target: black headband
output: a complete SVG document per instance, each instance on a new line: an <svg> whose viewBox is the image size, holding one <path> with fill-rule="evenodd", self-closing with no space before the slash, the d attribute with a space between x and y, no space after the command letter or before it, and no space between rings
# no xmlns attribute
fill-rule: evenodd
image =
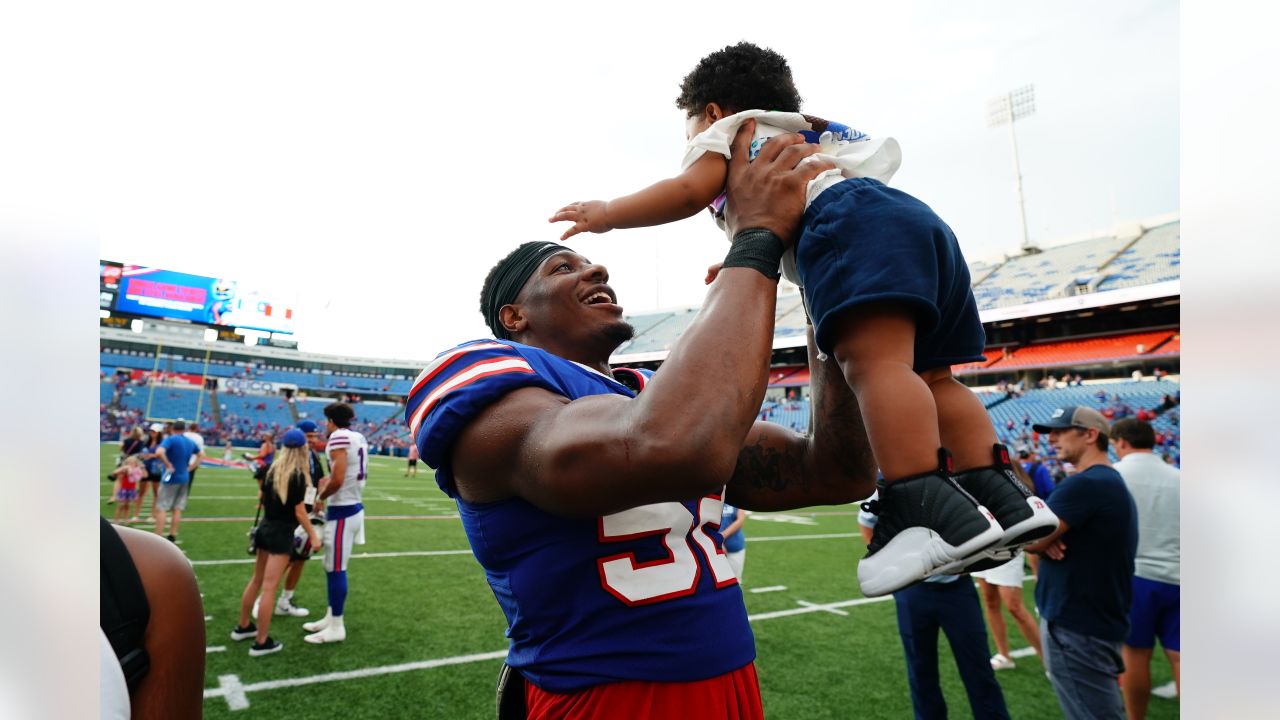
<svg viewBox="0 0 1280 720"><path fill-rule="evenodd" d="M492 282L488 284L482 297L482 308L486 322L496 338L509 339L510 335L500 321L500 311L503 306L514 303L521 289L536 270L548 257L561 252L573 252L568 248L555 242L541 241L533 241L522 244L494 268Z"/></svg>

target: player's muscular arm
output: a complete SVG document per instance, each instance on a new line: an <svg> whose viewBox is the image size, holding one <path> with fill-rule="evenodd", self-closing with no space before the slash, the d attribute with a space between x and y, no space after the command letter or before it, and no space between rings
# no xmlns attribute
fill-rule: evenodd
<svg viewBox="0 0 1280 720"><path fill-rule="evenodd" d="M809 362L811 370L811 417L808 437L771 423L757 422L743 446L725 498L729 503L753 510L782 510L818 504L842 504L864 499L874 491L875 465L857 402L834 359L818 360L811 326L809 332Z"/></svg>
<svg viewBox="0 0 1280 720"><path fill-rule="evenodd" d="M730 478L762 400L767 381L776 297L776 281L751 268L732 267L722 270L699 312L643 393L633 401L618 395L591 396L571 402L544 390L529 388L510 393L470 423L453 447L454 474L464 500L487 501L518 495L549 511L570 515L597 515L655 502L695 498L720 489ZM819 163L798 164L817 150L797 136L781 136L766 143L750 166L746 159L752 127L749 123L736 138L729 174L729 203L744 192L760 200L741 228L768 228L786 241L792 239L804 207L804 191L809 180L829 166Z"/></svg>
<svg viewBox="0 0 1280 720"><path fill-rule="evenodd" d="M331 452L332 458L330 478L328 484L322 487L319 492L319 499L324 500L336 493L343 485L345 479L347 466L347 449L338 449Z"/></svg>

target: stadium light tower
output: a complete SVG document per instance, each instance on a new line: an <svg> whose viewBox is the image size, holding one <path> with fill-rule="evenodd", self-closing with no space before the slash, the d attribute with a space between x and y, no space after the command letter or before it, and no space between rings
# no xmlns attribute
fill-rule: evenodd
<svg viewBox="0 0 1280 720"><path fill-rule="evenodd" d="M1020 165L1014 126L1016 121L1035 113L1034 85L1025 85L1002 95L989 99L987 106L987 125L992 128L1008 123L1013 154L1015 177L1015 192L1021 224L1022 248L1024 252L1038 252L1038 248L1034 247L1029 241L1022 188Z"/></svg>

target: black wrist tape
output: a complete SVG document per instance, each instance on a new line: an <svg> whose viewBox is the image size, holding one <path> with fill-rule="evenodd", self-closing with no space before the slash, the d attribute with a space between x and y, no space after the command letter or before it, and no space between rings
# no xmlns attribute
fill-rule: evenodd
<svg viewBox="0 0 1280 720"><path fill-rule="evenodd" d="M755 269L771 280L778 280L780 276L779 267L785 249L781 239L768 229L762 228L752 228L741 231L734 236L731 247L725 258L722 268L745 267Z"/></svg>

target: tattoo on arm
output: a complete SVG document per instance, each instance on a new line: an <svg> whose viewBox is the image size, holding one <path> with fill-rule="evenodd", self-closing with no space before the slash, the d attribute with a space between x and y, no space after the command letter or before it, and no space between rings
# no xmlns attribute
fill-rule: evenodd
<svg viewBox="0 0 1280 720"><path fill-rule="evenodd" d="M762 435L756 443L744 446L740 451L735 472L735 484L752 491L761 490L780 492L806 487L808 482L803 471L802 454L798 448L790 446L777 447L768 443Z"/></svg>

